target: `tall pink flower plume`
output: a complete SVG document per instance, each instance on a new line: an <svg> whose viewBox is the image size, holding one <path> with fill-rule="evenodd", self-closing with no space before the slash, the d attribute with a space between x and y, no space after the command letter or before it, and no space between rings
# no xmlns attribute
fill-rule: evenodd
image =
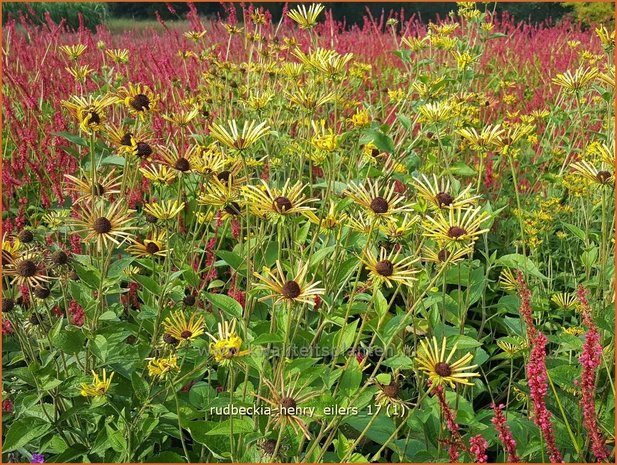
<svg viewBox="0 0 617 465"><path fill-rule="evenodd" d="M488 442L482 437L483 436L479 434L470 438L470 452L473 456L476 463L488 463L488 455L486 454L486 450L488 446Z"/></svg>
<svg viewBox="0 0 617 465"><path fill-rule="evenodd" d="M518 463L520 460L516 452L516 442L508 425L507 424L505 416L503 413L504 405L502 404L498 406L493 404L494 417L491 421L497 430L499 439L502 443L505 449L507 456L507 461L511 463Z"/></svg>
<svg viewBox="0 0 617 465"><path fill-rule="evenodd" d="M597 461L606 461L609 456L608 452L605 446L604 438L600 430L595 409L595 387L597 370L601 362L602 346L600 342L600 336L593 321L591 309L587 297L587 291L583 286L579 286L577 290L577 297L582 307L583 322L589 329L585 336L582 353L579 359L582 369L580 385L582 390L581 398L579 403L582 409L583 417L583 424L587 432L591 445L591 450Z"/></svg>
<svg viewBox="0 0 617 465"><path fill-rule="evenodd" d="M552 463L561 463L563 459L556 445L551 419L551 414L546 406L545 399L548 389L548 376L546 366L546 345L548 341L546 336L537 330L533 322L532 305L532 295L521 272L517 271L517 278L521 300L520 312L526 323L531 352L527 366L527 377L533 408L533 417L534 421L542 433L549 454L549 458Z"/></svg>

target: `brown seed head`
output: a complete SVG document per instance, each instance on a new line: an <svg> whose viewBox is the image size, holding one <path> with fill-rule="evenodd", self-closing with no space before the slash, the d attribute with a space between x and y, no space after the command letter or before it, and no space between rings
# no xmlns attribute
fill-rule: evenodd
<svg viewBox="0 0 617 465"><path fill-rule="evenodd" d="M273 203L273 206L276 211L280 213L284 213L289 210L293 207L292 202L286 197L280 196L275 199Z"/></svg>
<svg viewBox="0 0 617 465"><path fill-rule="evenodd" d="M387 200L382 197L376 197L371 201L370 206L370 207L374 213L381 214L387 213L389 209L389 205Z"/></svg>
<svg viewBox="0 0 617 465"><path fill-rule="evenodd" d="M375 268L376 272L380 275L386 277L388 277L392 275L394 271L394 266L392 262L388 260L384 260L376 263Z"/></svg>
<svg viewBox="0 0 617 465"><path fill-rule="evenodd" d="M301 295L301 289L298 283L292 280L293 281L287 281L283 286L281 292L284 297L290 299L294 299Z"/></svg>

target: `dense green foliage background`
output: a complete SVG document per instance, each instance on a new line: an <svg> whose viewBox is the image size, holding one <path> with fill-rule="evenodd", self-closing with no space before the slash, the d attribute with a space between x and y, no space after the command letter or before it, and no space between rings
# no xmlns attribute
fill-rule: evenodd
<svg viewBox="0 0 617 465"><path fill-rule="evenodd" d="M50 13L52 19L58 23L63 17L72 28L79 25L78 15L82 14L85 27L92 28L112 18L154 19L156 10L165 19L182 18L188 10L186 3L172 2L168 4L151 2L112 2L108 3L96 2L83 2L75 3L61 2L47 3L3 2L2 15L3 23L10 17L17 17L20 11L31 18L43 22L46 10ZM487 8L494 8L498 11L506 11L518 20L528 20L534 22L541 22L547 20L558 20L565 15L573 15L576 20L586 23L590 21L601 21L613 17L614 3L593 3L526 2L524 3L507 3L487 4ZM407 16L414 13L422 20L427 21L446 16L454 7L453 2L432 2L428 3L408 2L404 3L374 2L364 3L325 3L326 7L332 10L334 17L340 20L345 19L348 24L362 23L364 17L369 10L373 16L379 16L383 12L404 10ZM196 3L197 10L204 15L215 15L223 13L225 7L219 2ZM279 18L285 3L254 3L269 10L275 21ZM166 5L171 5L176 12L175 16L170 12ZM297 3L290 3L290 8Z"/></svg>

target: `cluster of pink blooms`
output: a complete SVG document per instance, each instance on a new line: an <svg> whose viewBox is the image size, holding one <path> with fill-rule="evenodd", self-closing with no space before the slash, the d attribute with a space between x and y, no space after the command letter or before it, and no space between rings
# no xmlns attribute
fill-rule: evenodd
<svg viewBox="0 0 617 465"><path fill-rule="evenodd" d="M545 398L548 391L548 377L545 360L546 356L546 345L548 341L546 336L535 328L533 321L531 298L531 293L522 274L519 270L517 276L521 301L520 312L526 322L528 339L531 351L528 363L526 368L528 384L534 412L533 420L541 431L549 453L549 458L552 463L558 463L563 462L561 454L557 448L551 420L551 414L546 405Z"/></svg>
<svg viewBox="0 0 617 465"><path fill-rule="evenodd" d="M582 410L584 426L590 439L592 452L598 461L606 461L609 455L604 443L604 439L597 422L597 415L595 409L595 386L597 370L601 362L602 348L600 341L600 336L593 321L591 309L587 297L587 290L580 285L577 290L577 296L582 308L583 322L588 328L579 361L582 366L582 371L580 385L582 392L580 403Z"/></svg>
<svg viewBox="0 0 617 465"><path fill-rule="evenodd" d="M499 439L504 446L507 456L507 461L511 463L518 463L520 460L516 452L516 442L510 429L506 421L505 415L503 413L503 409L506 407L502 404L498 405L493 404L492 407L493 408L494 416L491 420L497 431Z"/></svg>
<svg viewBox="0 0 617 465"><path fill-rule="evenodd" d="M67 309L67 312L70 318L71 323L76 326L82 326L85 321L85 313L82 306L75 300L71 300Z"/></svg>
<svg viewBox="0 0 617 465"><path fill-rule="evenodd" d="M473 456L476 463L488 463L488 456L486 450L488 446L488 442L484 439L482 435L479 434L470 438L470 446L469 448L470 452Z"/></svg>

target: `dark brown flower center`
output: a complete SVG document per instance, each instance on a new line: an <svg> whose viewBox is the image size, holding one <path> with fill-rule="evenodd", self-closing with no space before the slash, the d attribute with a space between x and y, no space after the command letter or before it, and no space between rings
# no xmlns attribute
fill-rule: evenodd
<svg viewBox="0 0 617 465"><path fill-rule="evenodd" d="M181 336L183 339L187 339L191 337L194 334L189 330L184 330L183 332L182 330Z"/></svg>
<svg viewBox="0 0 617 465"><path fill-rule="evenodd" d="M375 268L376 272L382 276L383 276L387 277L392 275L394 271L394 266L392 262L388 260L384 260L376 263Z"/></svg>
<svg viewBox="0 0 617 465"><path fill-rule="evenodd" d="M611 176L610 172L606 171L598 171L597 175L596 173L596 178L601 184L605 184L609 181Z"/></svg>
<svg viewBox="0 0 617 465"><path fill-rule="evenodd" d="M296 408L297 404L295 400L293 398L289 397L284 397L280 402L280 407L287 410L294 409Z"/></svg>
<svg viewBox="0 0 617 465"><path fill-rule="evenodd" d="M188 295L186 295L183 299L183 303L188 306L192 306L195 304L196 300L195 296L194 296L190 294Z"/></svg>
<svg viewBox="0 0 617 465"><path fill-rule="evenodd" d="M112 225L108 218L102 217L100 217L95 219L93 223L93 228L96 233L100 234L104 234L109 233L112 229Z"/></svg>
<svg viewBox="0 0 617 465"><path fill-rule="evenodd" d="M149 213L145 213L145 218L148 223L150 223L154 224L158 222L158 218L157 218L153 215Z"/></svg>
<svg viewBox="0 0 617 465"><path fill-rule="evenodd" d="M150 110L150 100L146 95L142 94L137 94L131 99L130 104L136 111L139 111Z"/></svg>
<svg viewBox="0 0 617 465"><path fill-rule="evenodd" d="M275 199L273 203L274 209L280 213L283 213L290 210L293 206L291 200L286 197L280 196Z"/></svg>
<svg viewBox="0 0 617 465"><path fill-rule="evenodd" d="M377 148L372 148L371 150L371 154L374 158L375 157L379 156L380 152Z"/></svg>
<svg viewBox="0 0 617 465"><path fill-rule="evenodd" d="M447 250L443 249L439 251L437 255L439 261L441 262L445 262L448 258L450 254Z"/></svg>
<svg viewBox="0 0 617 465"><path fill-rule="evenodd" d="M387 200L382 197L376 197L371 201L370 206L370 207L374 213L380 214L387 213L389 208L389 205Z"/></svg>
<svg viewBox="0 0 617 465"><path fill-rule="evenodd" d="M440 207L444 206L448 206L451 205L454 199L453 198L449 193L443 192L439 192L435 197Z"/></svg>
<svg viewBox="0 0 617 465"><path fill-rule="evenodd" d="M231 203L227 205L224 209L226 212L232 215L239 215L240 213L240 205L235 202L231 202Z"/></svg>
<svg viewBox="0 0 617 465"><path fill-rule="evenodd" d="M41 324L43 322L44 318L44 316L40 314L36 313L34 313L30 316L29 321L31 324L36 326Z"/></svg>
<svg viewBox="0 0 617 465"><path fill-rule="evenodd" d="M399 394L400 390L399 385L395 382L393 382L388 385L382 386L381 389L382 391L387 397L392 398L397 398Z"/></svg>
<svg viewBox="0 0 617 465"><path fill-rule="evenodd" d="M154 254L160 251L160 249L158 245L156 243L152 242L148 242L148 243L145 247L145 248L148 253L153 255Z"/></svg>
<svg viewBox="0 0 617 465"><path fill-rule="evenodd" d="M217 174L217 178L221 181L227 183L231 174L230 171L223 171Z"/></svg>
<svg viewBox="0 0 617 465"><path fill-rule="evenodd" d="M452 371L450 365L444 362L440 362L435 365L435 371L439 376L443 377L447 377L451 375Z"/></svg>
<svg viewBox="0 0 617 465"><path fill-rule="evenodd" d="M176 345L179 341L171 335L167 333L166 332L163 336L163 341L168 344L172 345Z"/></svg>
<svg viewBox="0 0 617 465"><path fill-rule="evenodd" d="M59 251L54 252L51 257L52 262L57 265L63 265L67 263L68 261L68 256L64 251L60 250L57 250Z"/></svg>
<svg viewBox="0 0 617 465"><path fill-rule="evenodd" d="M94 111L90 111L89 113L88 111L88 124L93 124L97 125L101 123L101 119L98 113Z"/></svg>
<svg viewBox="0 0 617 465"><path fill-rule="evenodd" d="M266 455L273 455L276 449L277 440L273 439L268 439L261 444L261 447L263 451Z"/></svg>
<svg viewBox="0 0 617 465"><path fill-rule="evenodd" d="M465 229L461 227L457 226L453 226L451 227L450 227L447 233L447 234L450 238L457 239L466 234L467 233Z"/></svg>
<svg viewBox="0 0 617 465"><path fill-rule="evenodd" d="M123 136L120 140L120 144L126 146L131 146L132 144L132 133L128 132L123 135Z"/></svg>
<svg viewBox="0 0 617 465"><path fill-rule="evenodd" d="M34 237L33 233L29 230L25 229L19 233L18 237L21 242L25 243L29 243L33 241Z"/></svg>
<svg viewBox="0 0 617 465"><path fill-rule="evenodd" d="M41 299L45 299L50 295L50 291L48 288L41 286L36 286L33 292L36 297Z"/></svg>
<svg viewBox="0 0 617 465"><path fill-rule="evenodd" d="M146 158L150 156L153 152L152 148L151 147L148 143L144 142L139 142L136 144L137 148L136 155L140 158Z"/></svg>
<svg viewBox="0 0 617 465"><path fill-rule="evenodd" d="M97 183L92 185L92 195L95 196L103 196L105 193L105 188L101 183Z"/></svg>
<svg viewBox="0 0 617 465"><path fill-rule="evenodd" d="M19 276L27 278L27 277L31 277L35 275L37 271L37 265L33 261L29 260L21 260L16 266L16 270Z"/></svg>
<svg viewBox="0 0 617 465"><path fill-rule="evenodd" d="M13 310L15 306L15 303L13 299L7 298L3 298L2 303L2 312L9 312Z"/></svg>
<svg viewBox="0 0 617 465"><path fill-rule="evenodd" d="M301 289L298 283L294 281L287 281L283 286L281 292L283 296L289 299L294 299L298 297L301 293Z"/></svg>
<svg viewBox="0 0 617 465"><path fill-rule="evenodd" d="M174 165L175 168L180 171L185 172L189 170L190 168L190 163L186 158L182 157L181 157L176 160L176 161Z"/></svg>

